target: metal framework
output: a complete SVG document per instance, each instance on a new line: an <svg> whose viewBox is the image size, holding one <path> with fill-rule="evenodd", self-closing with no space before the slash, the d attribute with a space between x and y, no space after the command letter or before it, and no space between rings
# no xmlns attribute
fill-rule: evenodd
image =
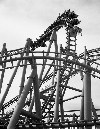
<svg viewBox="0 0 100 129"><path fill-rule="evenodd" d="M0 102L0 128L15 129L32 129L36 128L37 129L41 128L45 129L49 128L51 129L58 128L62 129L69 128L67 129L73 128L73 129L77 128L84 129L82 128L91 129L93 125L95 128L99 128L100 123L99 118L100 117L97 113L92 100L91 93L91 78L96 78L100 79L99 61L100 59L100 48L95 49L91 50L87 50L85 46L84 52L78 55L77 56L76 49L76 40L77 34L82 32L82 29L77 26L81 22L77 19L78 15L73 11L69 10L58 16L56 21L48 27L40 37L33 42L29 37L24 48L8 51L6 47L6 43L4 43L0 55L0 76L1 74L0 83L0 91L1 95ZM76 110L72 110L66 111L65 109L66 102L78 98L79 96L81 100L80 109ZM81 77L80 81L83 83L83 87L81 89L71 86L69 86L69 82L73 77L78 75L79 73ZM64 27L66 31L66 41L65 45L57 43L57 32ZM9 92L11 88L15 88L13 83L16 79L16 86L19 92L16 97L16 94L10 101L8 98L13 95ZM66 98L67 90L68 89L72 90L78 93L77 95L72 97ZM9 80L4 78L6 78L7 71L11 71ZM37 48L42 48L42 51L37 51ZM18 74L18 69L21 72ZM6 86L5 90L2 89ZM18 80L17 73L19 77L20 76ZM70 112L71 114L67 113Z"/></svg>

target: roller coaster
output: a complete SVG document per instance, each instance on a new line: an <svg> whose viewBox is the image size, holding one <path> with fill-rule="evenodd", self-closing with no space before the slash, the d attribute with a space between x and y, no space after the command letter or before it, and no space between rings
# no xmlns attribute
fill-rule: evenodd
<svg viewBox="0 0 100 129"><path fill-rule="evenodd" d="M78 19L78 15L73 11L69 9L63 13L58 16L57 18L44 32L36 41L32 41L29 37L26 41L25 47L19 49L7 51L6 43L3 44L3 47L0 53L0 92L1 96L0 101L0 128L5 129L56 129L54 128L63 129L67 128L69 129L73 128L74 129L91 129L94 127L98 129L100 128L100 121L99 119L100 115L96 112L100 110L95 108L95 106L92 100L91 93L91 79L96 78L100 79L100 48L89 50L85 47L84 52L78 55L76 49L76 45L77 35L82 33L82 29L77 26L81 23ZM70 102L79 97L81 102L80 109L66 110L67 105L66 102ZM64 28L66 32L66 42L62 44L58 44L57 39L57 32L62 28ZM80 80L82 84L82 88L78 88L70 85L69 81L78 75L80 76ZM67 98L65 94L68 94L68 89L77 93L77 95L72 97ZM14 96L10 89L15 87L13 83L15 80L16 84L17 91L18 94ZM6 75L9 71L9 80ZM17 76L17 73L19 77L19 80ZM8 99L10 95L11 99ZM19 69L20 73L18 74Z"/></svg>

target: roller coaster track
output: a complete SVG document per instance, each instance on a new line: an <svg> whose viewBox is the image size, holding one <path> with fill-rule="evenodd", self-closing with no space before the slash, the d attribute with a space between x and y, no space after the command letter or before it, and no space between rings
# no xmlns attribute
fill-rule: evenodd
<svg viewBox="0 0 100 129"><path fill-rule="evenodd" d="M81 33L82 29L77 26L81 22L77 19L78 15L76 15L74 11L67 10L62 14L57 17L57 18L44 32L36 41L32 41L32 39L28 38L25 47L23 48L8 51L5 45L0 54L0 59L1 83L0 87L2 88L4 73L6 69L14 69L14 72L8 84L7 89L3 95L0 101L0 108L1 112L0 121L0 127L10 129L25 129L25 128L29 129L38 128L36 129L43 128L68 128L72 127L75 129L75 127L82 129L84 127L89 128L87 126L91 127L100 125L99 117L96 113L96 111L92 102L92 109L93 113L92 117L95 119L89 121L81 118L81 113L77 115L75 113L70 115L65 112L70 112L72 113L77 111L78 112L81 110L74 110L64 111L63 104L64 102L78 98L83 96L83 92L82 90L69 85L69 80L79 73L81 74L82 82L85 75L100 79L100 65L98 61L100 60L100 48L93 49L91 50L87 50L81 54L77 55L76 50L76 37L78 33ZM11 85L15 77L17 70L20 66L23 68L21 84L20 88L20 92L17 96L5 103L4 104L4 100L5 100ZM56 32L64 27L66 31L66 44L64 48L63 45L60 45L60 49L58 52L58 46L56 36ZM71 90L76 91L81 94L76 95L76 96L65 99L65 94L67 88ZM25 85L25 79L26 69L28 65L31 66L31 75L27 77L27 82ZM36 51L36 48L41 47L45 47L47 46L46 42L49 40L50 44L47 51ZM55 51L51 53L50 49L53 42L55 46ZM38 70L39 66L42 66L40 74L39 79L38 77L37 68ZM35 102L35 108L33 111L34 105ZM58 108L58 107L60 107L60 112Z"/></svg>
<svg viewBox="0 0 100 129"><path fill-rule="evenodd" d="M35 48L42 46L46 47L44 46L46 46L45 43L46 41L50 40L50 37L53 31L56 30L57 31L63 27L67 27L68 29L68 27L73 28L74 27L73 24L72 18L77 18L77 15L73 12L71 13L69 9L68 11L66 11L61 15L56 18L58 19L54 21L53 24L52 24L46 29L47 30L43 32L45 33L41 35L39 39L35 39L37 40L33 42L32 40L30 44L30 45L33 51L34 49L35 51ZM14 54L21 54L22 53L24 48L22 48L18 49L9 51L6 52L6 55L10 56ZM78 26L76 31L79 33L81 32L81 30ZM76 25L81 22L77 20L76 21Z"/></svg>

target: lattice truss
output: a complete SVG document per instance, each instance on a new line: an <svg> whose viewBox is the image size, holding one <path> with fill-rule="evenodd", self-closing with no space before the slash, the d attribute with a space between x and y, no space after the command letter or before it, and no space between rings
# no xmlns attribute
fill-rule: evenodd
<svg viewBox="0 0 100 129"><path fill-rule="evenodd" d="M25 128L31 129L36 128L67 128L74 127L72 128L78 127L77 128L81 127L92 128L95 124L95 127L99 128L99 116L96 111L97 111L94 106L91 96L91 78L100 78L100 66L99 62L100 54L100 48L95 49L87 51L86 46L84 52L78 55L76 51L76 39L78 32L80 35L83 30L77 26L81 22L77 19L78 15L73 11L69 10L58 16L56 21L53 22L40 37L33 42L30 38L27 39L25 47L23 48L8 51L5 42L0 54L0 72L1 76L0 81L0 91L1 95L0 102L0 128L14 129ZM72 100L79 97L81 101L80 105L80 109L74 110L66 110L68 100L70 105ZM66 34L66 43L60 44L57 41L57 33L61 28L65 28ZM82 85L83 86L79 88L78 86L74 87L74 83L71 87L70 82L76 75L80 75L79 79ZM77 92L77 95L70 97L66 96L69 90L67 89L73 90L71 91Z"/></svg>

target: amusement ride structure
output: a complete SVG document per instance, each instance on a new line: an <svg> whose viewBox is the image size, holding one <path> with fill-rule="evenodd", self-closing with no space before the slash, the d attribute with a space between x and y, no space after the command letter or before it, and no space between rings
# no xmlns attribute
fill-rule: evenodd
<svg viewBox="0 0 100 129"><path fill-rule="evenodd" d="M77 128L84 129L82 128L91 129L94 125L94 127L99 129L100 125L99 117L93 103L91 95L91 78L96 78L100 79L100 70L98 69L100 65L98 61L100 60L100 48L89 50L87 50L85 46L84 52L78 55L76 51L76 38L78 33L81 34L83 30L77 26L80 22L78 19L78 15L73 11L69 10L58 16L56 20L48 27L40 37L33 42L29 37L24 48L8 51L6 47L6 43L4 43L0 55L0 75L1 73L0 82L0 93L2 94L0 100L0 128L9 129L35 129L33 128L40 129L51 129L58 128L62 129L69 128L67 129L73 128L73 129ZM66 102L77 98L79 97L81 102L80 106L80 110L72 110L66 111L65 105L67 108ZM83 84L81 89L71 86L69 86L69 82L75 75L76 77L78 73L80 75L80 79ZM65 28L66 32L66 44L58 44L57 39L57 33L61 28ZM18 92L17 96L13 97L11 100L7 101L7 96L12 96L9 90L13 87L13 83L16 79L16 86L19 92ZM70 98L66 98L67 91L68 89L72 90L78 94ZM5 78L7 70L12 71L10 79L6 79L7 84L5 85ZM17 80L18 69L21 69L20 75L20 79ZM2 89L5 87L7 88L3 91ZM38 52L37 48L40 48ZM41 48L44 48L41 52ZM20 85L18 84L20 81ZM47 50L44 49L47 48ZM70 112L70 114L67 113Z"/></svg>

